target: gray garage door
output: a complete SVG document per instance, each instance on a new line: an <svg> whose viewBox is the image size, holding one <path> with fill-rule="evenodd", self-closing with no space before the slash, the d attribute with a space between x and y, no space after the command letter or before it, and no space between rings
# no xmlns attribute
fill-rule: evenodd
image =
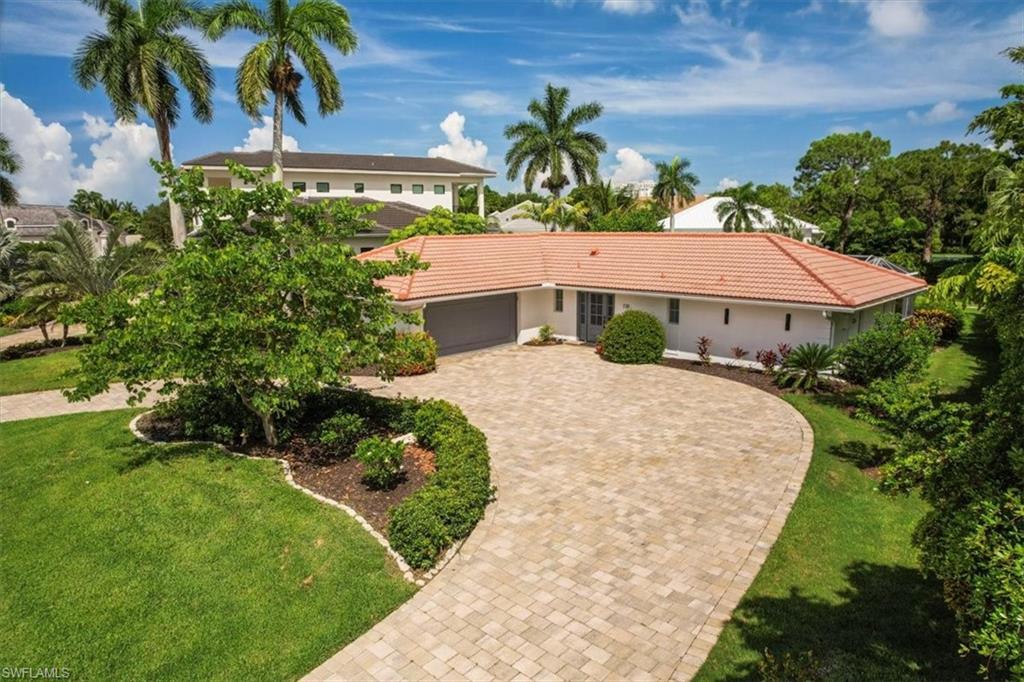
<svg viewBox="0 0 1024 682"><path fill-rule="evenodd" d="M516 294L507 294L440 303L427 304L424 312L425 330L431 334L438 343L441 355L477 349L514 341L516 334Z"/></svg>

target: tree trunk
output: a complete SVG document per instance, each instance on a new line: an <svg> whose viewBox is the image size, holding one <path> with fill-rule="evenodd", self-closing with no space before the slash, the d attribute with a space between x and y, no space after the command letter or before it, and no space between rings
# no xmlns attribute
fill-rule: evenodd
<svg viewBox="0 0 1024 682"><path fill-rule="evenodd" d="M68 323L62 323L62 336L61 347L65 346L68 338L69 328Z"/></svg>
<svg viewBox="0 0 1024 682"><path fill-rule="evenodd" d="M845 253L849 237L849 228L852 217L855 204L852 198L849 198L841 220L840 230L837 248L839 253Z"/></svg>
<svg viewBox="0 0 1024 682"><path fill-rule="evenodd" d="M929 221L925 234L922 255L922 261L927 264L932 262L932 258L933 252L932 245L934 238L935 228L935 224L933 221Z"/></svg>
<svg viewBox="0 0 1024 682"><path fill-rule="evenodd" d="M670 223L670 232L674 232L674 228L675 206L675 199L674 195L670 198L669 207L670 217L669 215Z"/></svg>
<svg viewBox="0 0 1024 682"><path fill-rule="evenodd" d="M271 446L276 446L278 443L275 424L272 414L259 411L242 391L236 386L236 391L245 407L259 417L262 426L266 443Z"/></svg>
<svg viewBox="0 0 1024 682"><path fill-rule="evenodd" d="M168 197L170 219L172 236L172 244L176 249L183 246L186 234L186 228L183 214L179 205L172 199ZM161 114L154 118L162 162L169 163L173 162L170 143L170 126L165 115Z"/></svg>
<svg viewBox="0 0 1024 682"><path fill-rule="evenodd" d="M274 105L272 155L273 171L272 178L274 182L283 182L283 123L284 95L280 92L276 92Z"/></svg>
<svg viewBox="0 0 1024 682"><path fill-rule="evenodd" d="M43 320L39 325L44 341L48 344L50 340L49 334L47 328L47 322Z"/></svg>

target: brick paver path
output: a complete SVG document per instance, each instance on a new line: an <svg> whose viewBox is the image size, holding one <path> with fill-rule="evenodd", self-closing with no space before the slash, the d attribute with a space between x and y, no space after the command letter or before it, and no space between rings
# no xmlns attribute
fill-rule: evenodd
<svg viewBox="0 0 1024 682"><path fill-rule="evenodd" d="M86 412L106 411L128 407L126 401L129 395L122 384L113 384L108 392L97 396L86 402L69 403L59 390L53 390L5 396L0 396L0 422L7 422L32 418ZM154 391L140 405L149 407L160 398Z"/></svg>
<svg viewBox="0 0 1024 682"><path fill-rule="evenodd" d="M43 336L41 330L37 327L32 327L25 330L4 336L0 336L0 349L32 341L42 340ZM51 339L60 339L62 334L62 326L56 323L52 323L47 329ZM69 336L73 336L80 335L85 333L85 325L71 325L69 328Z"/></svg>
<svg viewBox="0 0 1024 682"><path fill-rule="evenodd" d="M457 403L488 436L499 497L455 559L412 599L310 674L309 679L686 679L695 673L777 537L800 486L810 458L813 432L800 415L786 403L758 390L727 380L660 366L622 366L601 362L589 348L561 346L544 348L508 347L441 360L438 373L400 380L381 392L443 397Z"/></svg>

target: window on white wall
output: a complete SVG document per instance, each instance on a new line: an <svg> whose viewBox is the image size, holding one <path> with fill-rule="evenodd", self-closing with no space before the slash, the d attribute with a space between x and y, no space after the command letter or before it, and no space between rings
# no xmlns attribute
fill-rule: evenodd
<svg viewBox="0 0 1024 682"><path fill-rule="evenodd" d="M306 192L306 183L303 181L296 181L292 183L292 189L296 191L302 192Z"/></svg>
<svg viewBox="0 0 1024 682"><path fill-rule="evenodd" d="M792 314L788 313L785 316L785 331L788 331L787 332L791 330L791 315Z"/></svg>
<svg viewBox="0 0 1024 682"><path fill-rule="evenodd" d="M354 192L357 193L364 193L365 189L365 185L361 182L356 182L358 183L354 183Z"/></svg>
<svg viewBox="0 0 1024 682"><path fill-rule="evenodd" d="M672 298L668 300L668 322L671 324L679 324L680 308L680 301L676 298Z"/></svg>
<svg viewBox="0 0 1024 682"><path fill-rule="evenodd" d="M393 194L402 194L402 184L390 184L390 192Z"/></svg>
<svg viewBox="0 0 1024 682"><path fill-rule="evenodd" d="M564 300L564 293L562 289L555 289L554 296L554 312L563 312Z"/></svg>
<svg viewBox="0 0 1024 682"><path fill-rule="evenodd" d="M725 307L724 312L724 324L728 326L730 319L730 309Z"/></svg>
<svg viewBox="0 0 1024 682"><path fill-rule="evenodd" d="M442 195L445 194L445 185L441 184L438 184L434 185L434 193L438 195Z"/></svg>
<svg viewBox="0 0 1024 682"><path fill-rule="evenodd" d="M412 192L415 194L423 194L424 192L424 186L421 184L413 184L412 187Z"/></svg>

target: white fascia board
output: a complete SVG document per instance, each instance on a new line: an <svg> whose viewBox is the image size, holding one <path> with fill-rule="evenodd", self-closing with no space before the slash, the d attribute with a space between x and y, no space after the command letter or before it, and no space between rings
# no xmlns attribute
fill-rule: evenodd
<svg viewBox="0 0 1024 682"><path fill-rule="evenodd" d="M479 180L496 177L496 172L482 173L451 173L431 171L392 171L370 170L357 170L340 168L322 169L286 167L284 172L321 173L351 174L402 176L429 176L474 179ZM200 166L182 165L184 169L199 168L206 170L228 170L227 165L204 165ZM264 167L252 166L246 166L251 170L257 170Z"/></svg>

